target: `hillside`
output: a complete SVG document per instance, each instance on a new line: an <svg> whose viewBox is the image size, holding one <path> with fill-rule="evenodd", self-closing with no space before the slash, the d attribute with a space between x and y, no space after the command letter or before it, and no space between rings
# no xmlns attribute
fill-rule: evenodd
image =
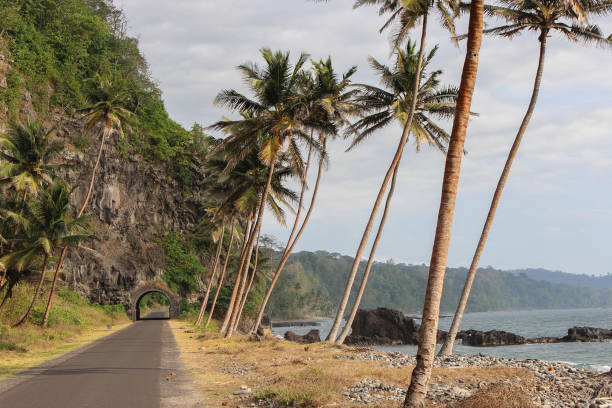
<svg viewBox="0 0 612 408"><path fill-rule="evenodd" d="M0 134L17 122L37 121L56 130L56 138L64 147L58 162L69 166L57 170L57 175L74 187L71 202L76 209L83 201L100 144L99 130L87 131L82 109L91 106L106 81L117 88L122 105L131 113L119 131L113 133L106 141L87 211L97 239L87 243L88 250L69 250L60 277L72 283L91 300L102 303L121 303L137 281L164 278L168 281L170 276L166 271L179 269L182 276L167 283L185 295L198 288L197 278L203 273L210 241L208 233L191 239L186 236L207 228L202 209L208 206L203 190L201 163L210 140L198 124L188 131L171 119L165 109L161 92L150 75L147 63L138 47L138 40L126 35L127 20L111 0L53 0L41 2L11 0L0 2ZM165 256L172 244L175 252L185 252L179 268L172 263L174 258Z"/></svg>
<svg viewBox="0 0 612 408"><path fill-rule="evenodd" d="M271 300L269 311L274 318L295 318L311 316L328 316L334 313L338 300L341 296L352 261L351 257L322 251L312 252L300 252L292 255ZM468 312L525 309L612 307L612 288L598 290L565 284L535 280L523 275L487 268L480 269L475 281L467 308ZM375 263L361 306L365 308L384 306L401 310L407 313L420 313L423 303L428 270L426 265L415 265ZM467 272L467 268L449 268L445 281L445 290L440 309L446 313L454 311L460 295ZM362 261L361 270L366 265ZM357 282L362 278L359 274Z"/></svg>
<svg viewBox="0 0 612 408"><path fill-rule="evenodd" d="M553 283L558 283L594 289L608 289L612 288L612 274L602 276L598 276L583 274L574 274L558 271L553 271L540 268L529 268L527 269L509 270L508 272L517 275L523 274L531 279L539 281L545 281Z"/></svg>

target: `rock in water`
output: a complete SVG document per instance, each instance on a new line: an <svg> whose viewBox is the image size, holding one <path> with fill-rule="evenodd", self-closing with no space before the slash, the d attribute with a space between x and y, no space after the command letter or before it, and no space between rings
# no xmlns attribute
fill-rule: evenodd
<svg viewBox="0 0 612 408"><path fill-rule="evenodd" d="M302 336L295 333L291 331L286 332L284 336L286 340L306 344L321 342L319 330L311 330L306 334Z"/></svg>
<svg viewBox="0 0 612 408"><path fill-rule="evenodd" d="M568 330L568 335L560 339L563 341L570 342L588 342L595 341L612 340L612 330L602 329L603 328L583 327L573 327Z"/></svg>
<svg viewBox="0 0 612 408"><path fill-rule="evenodd" d="M376 345L413 344L418 344L418 331L420 326L414 319L406 317L402 312L386 308L379 308L370 310L359 309L351 326L352 331L350 336L346 338L345 344ZM438 330L438 342L440 342L446 337L446 332Z"/></svg>
<svg viewBox="0 0 612 408"><path fill-rule="evenodd" d="M494 346L507 345L524 344L528 341L523 337L510 332L494 330L485 332L477 330L468 330L466 331L462 331L457 334L457 338L462 340L464 345L475 346Z"/></svg>

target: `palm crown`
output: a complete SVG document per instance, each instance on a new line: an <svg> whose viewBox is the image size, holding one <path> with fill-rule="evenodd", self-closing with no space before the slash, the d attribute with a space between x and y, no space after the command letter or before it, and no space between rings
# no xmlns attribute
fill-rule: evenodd
<svg viewBox="0 0 612 408"><path fill-rule="evenodd" d="M0 144L4 149L0 151L0 183L12 185L17 191L32 192L37 192L43 183L50 183L54 175L53 170L60 165L51 162L63 148L63 144L59 142L51 142L52 137L55 133L54 129L46 131L39 122L28 122L24 124L14 124L5 135L0 136Z"/></svg>
<svg viewBox="0 0 612 408"><path fill-rule="evenodd" d="M408 118L411 98L416 78L416 65L418 56L415 51L415 44L409 41L405 49L397 48L395 63L391 68L370 57L370 63L373 69L377 72L384 89L362 84L358 85L361 91L358 97L358 101L362 106L363 110L369 113L350 127L348 131L354 138L349 150L375 132L387 126L396 120L404 127ZM442 73L441 69L427 73L427 68L437 51L435 46L424 59L416 107L413 120L410 126L410 130L414 137L417 150L425 143L435 146L444 151L449 138L448 133L436 123L433 119L450 119L454 114L458 88L452 87L440 88L439 77Z"/></svg>
<svg viewBox="0 0 612 408"><path fill-rule="evenodd" d="M501 6L485 5L485 12L489 15L505 19L507 24L492 28L483 30L483 33L511 38L526 30L539 31L540 41L552 31L556 31L572 42L593 43L599 45L612 45L610 39L603 36L597 25L579 24L580 16L575 12L574 8L559 0L500 0ZM603 1L585 0L581 2L583 13L587 15L604 15L612 11L612 1L607 0ZM460 39L466 37L460 35Z"/></svg>

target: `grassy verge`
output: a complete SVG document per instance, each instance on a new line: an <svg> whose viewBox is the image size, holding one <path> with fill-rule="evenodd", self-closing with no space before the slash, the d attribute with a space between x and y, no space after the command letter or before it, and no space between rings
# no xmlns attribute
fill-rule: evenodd
<svg viewBox="0 0 612 408"><path fill-rule="evenodd" d="M25 312L32 298L34 287L27 282L14 287L12 297L0 312L0 352L2 356L0 363L0 378L9 377L20 371L37 365L47 360L121 329L130 323L122 306L103 306L90 303L80 295L63 287L58 288L49 319L47 328L41 329L40 323L44 314L48 292L42 293L31 315L29 322L17 328L11 327ZM0 297L5 295L0 291Z"/></svg>
<svg viewBox="0 0 612 408"><path fill-rule="evenodd" d="M277 339L266 339L262 341L254 341L245 336L240 336L230 339L220 339L212 331L204 332L193 330L192 326L180 321L169 321L181 350L182 359L194 376L196 386L211 406L245 407L262 399L275 402L277 406L306 407L336 406L341 407L363 407L363 403L352 403L342 393L366 378L406 387L413 367L392 367L380 361L352 360L338 357L360 352L359 349L323 343L304 345ZM528 380L534 376L528 370L500 367L482 368L435 368L432 377L439 377L443 383L459 385L477 380L489 383L519 378ZM243 384L252 389L251 399L244 400L234 394ZM400 407L399 403L382 400L380 408ZM486 397L484 390L476 400L481 401ZM440 407L434 403L429 403L429 407Z"/></svg>

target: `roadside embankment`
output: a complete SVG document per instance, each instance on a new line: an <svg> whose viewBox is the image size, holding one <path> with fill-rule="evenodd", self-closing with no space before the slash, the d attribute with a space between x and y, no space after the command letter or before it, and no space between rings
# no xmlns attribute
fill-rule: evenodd
<svg viewBox="0 0 612 408"><path fill-rule="evenodd" d="M14 329L11 325L18 321L28 308L34 292L34 286L28 283L22 283L15 286L12 297L7 301L0 313L0 352L2 356L0 363L0 378L9 377L28 368L36 366L56 356L63 354L127 326L130 322L122 306L103 306L90 303L77 293L61 286L57 290L52 307L47 328L41 328L40 323L45 311L48 292L42 292L27 323ZM0 296L4 298L4 292L0 290Z"/></svg>

